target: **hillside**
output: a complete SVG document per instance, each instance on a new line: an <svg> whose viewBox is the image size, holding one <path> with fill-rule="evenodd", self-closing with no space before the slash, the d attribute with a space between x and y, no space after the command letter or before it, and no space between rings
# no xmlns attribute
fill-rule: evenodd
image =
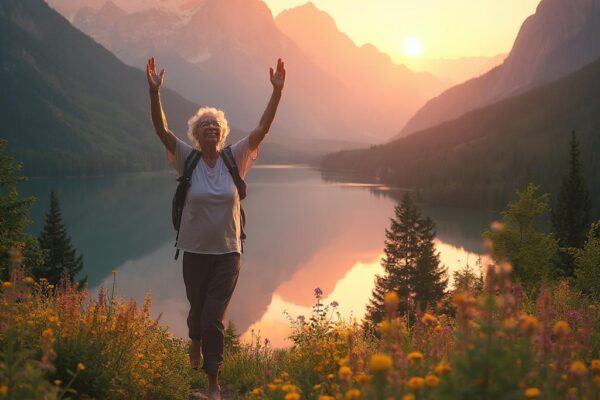
<svg viewBox="0 0 600 400"><path fill-rule="evenodd" d="M3 122L1 137L8 140L8 149L19 161L25 164L25 175L44 175L61 174L72 175L110 173L124 171L157 169L164 167L164 152L152 129L149 114L146 77L142 71L126 66L105 49L73 27L66 19L50 8L41 0L22 1L5 0L0 3L0 87L0 106ZM165 90L163 96L173 130L186 132L186 122L197 106L169 90Z"/></svg>
<svg viewBox="0 0 600 400"><path fill-rule="evenodd" d="M412 117L402 130L398 137L427 128L458 117L467 112L528 90L573 72L600 57L600 0L542 0L535 13L523 23L511 51L503 64L478 78L473 79L449 89L437 97L430 100Z"/></svg>
<svg viewBox="0 0 600 400"><path fill-rule="evenodd" d="M502 209L516 189L531 181L542 184L543 190L556 193L562 176L567 171L568 142L571 132L576 131L581 144L583 164L588 186L592 192L596 216L600 210L600 158L597 153L600 148L600 59L593 63L559 80L522 94L466 114L459 118L413 134L386 144L368 149L335 153L324 158L321 166L328 177L343 172L358 173L367 177L379 176L383 181L400 186L420 189L426 200L435 203L483 208Z"/></svg>

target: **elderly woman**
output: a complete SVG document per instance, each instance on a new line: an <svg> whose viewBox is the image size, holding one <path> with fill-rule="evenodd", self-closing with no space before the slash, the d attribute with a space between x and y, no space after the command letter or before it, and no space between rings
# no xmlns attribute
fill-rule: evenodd
<svg viewBox="0 0 600 400"><path fill-rule="evenodd" d="M177 248L183 251L183 276L190 307L187 321L191 342L189 354L192 367L197 369L202 353L203 367L209 378L209 393L211 399L220 399L220 388L218 382L219 371L223 361L223 318L236 284L240 267L241 240L240 199L232 177L221 156L229 130L223 111L204 107L188 120L188 137L194 148L201 151L201 157L193 171L181 219ZM258 147L271 127L280 100L285 79L284 63L278 59L276 70L270 69L270 80L274 90L257 127L247 136L231 146L232 151L240 176L244 177L257 158ZM179 175L183 175L185 162L193 148L179 139L168 129L160 98L160 90L164 77L164 69L156 73L154 58L150 58L146 69L150 92L152 121L157 134L165 147Z"/></svg>

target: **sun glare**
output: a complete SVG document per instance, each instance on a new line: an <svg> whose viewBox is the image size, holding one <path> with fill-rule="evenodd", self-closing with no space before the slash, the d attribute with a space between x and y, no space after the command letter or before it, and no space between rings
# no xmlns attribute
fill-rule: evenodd
<svg viewBox="0 0 600 400"><path fill-rule="evenodd" d="M408 37L404 42L404 44L403 51L405 55L412 58L417 57L421 54L423 49L422 44L420 40L414 37Z"/></svg>

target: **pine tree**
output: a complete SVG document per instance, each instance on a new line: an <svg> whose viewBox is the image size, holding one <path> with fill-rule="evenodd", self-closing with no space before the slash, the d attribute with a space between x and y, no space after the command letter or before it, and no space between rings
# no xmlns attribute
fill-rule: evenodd
<svg viewBox="0 0 600 400"><path fill-rule="evenodd" d="M410 196L406 194L399 205L395 207L395 218L391 219L390 229L386 229L386 238L382 265L384 269L384 276L376 276L375 287L368 305L365 319L366 325L380 322L385 315L384 299L386 292L396 292L400 300L397 311L401 315L410 315L418 308L423 310L433 305L443 298L447 283L444 270L439 264L439 256L434 247L435 230L433 221L428 218L422 218L419 210Z"/></svg>
<svg viewBox="0 0 600 400"><path fill-rule="evenodd" d="M555 240L551 235L538 231L536 225L537 220L545 215L548 210L549 194L538 194L540 187L530 183L523 191L517 191L518 198L516 202L509 204L508 208L503 212L502 224L492 231L485 231L483 236L493 242L493 250L492 255L497 262L507 262L511 263L516 277L528 290L540 285L542 281L550 276L551 261L556 254L558 248Z"/></svg>
<svg viewBox="0 0 600 400"><path fill-rule="evenodd" d="M591 198L585 184L580 157L579 143L573 131L570 144L569 174L563 177L555 208L552 213L552 227L559 245L562 249L583 247L591 221ZM569 251L561 251L561 266L566 276L573 276L574 261Z"/></svg>
<svg viewBox="0 0 600 400"><path fill-rule="evenodd" d="M58 284L65 276L73 284L83 268L83 255L76 256L76 249L71 245L71 240L63 223L58 201L57 195L52 191L50 195L50 206L45 221L44 227L38 239L41 247L44 252L44 264L34 270L36 278L46 278L50 284ZM83 287L87 277L78 283Z"/></svg>
<svg viewBox="0 0 600 400"><path fill-rule="evenodd" d="M238 334L237 329L234 323L230 319L224 333L224 348L227 353L232 354L238 353L240 349L241 345L240 338L240 334Z"/></svg>
<svg viewBox="0 0 600 400"><path fill-rule="evenodd" d="M29 207L34 200L32 197L24 198L20 196L16 186L27 178L17 175L22 166L9 155L5 153L6 141L0 139L0 280L6 280L10 279L10 267L19 265L28 270L42 262L42 255L35 237L27 234L26 229L31 222L29 216Z"/></svg>
<svg viewBox="0 0 600 400"><path fill-rule="evenodd" d="M428 217L421 221L419 228L419 237L420 241L419 254L411 281L414 294L414 303L417 309L424 310L433 306L444 297L448 282L446 268L440 266L440 262L439 253L436 251L434 241L436 235L434 222Z"/></svg>

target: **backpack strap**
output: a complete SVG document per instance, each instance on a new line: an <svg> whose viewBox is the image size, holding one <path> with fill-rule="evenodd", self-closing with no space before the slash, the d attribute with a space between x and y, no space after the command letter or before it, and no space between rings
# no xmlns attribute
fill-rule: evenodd
<svg viewBox="0 0 600 400"><path fill-rule="evenodd" d="M241 201L246 198L246 184L242 177L241 177L230 145L225 147L221 153L223 160L231 175L238 192ZM243 206L240 201L240 222L241 230L240 234L241 250L243 254L244 242L246 238L245 229L246 219L245 212Z"/></svg>
<svg viewBox="0 0 600 400"><path fill-rule="evenodd" d="M186 193L189 188L192 174L198 163L202 155L200 151L193 149L187 157L185 161L183 175L176 180L180 182L180 184L185 181L186 185ZM180 224L177 230L175 245L173 246L177 247L177 246L180 228ZM177 248L174 259L177 260L179 253L179 249ZM180 214L178 217L180 222L182 215ZM183 204L181 208L181 214L183 211ZM183 196L183 200L185 204L185 196Z"/></svg>
<svg viewBox="0 0 600 400"><path fill-rule="evenodd" d="M241 177L230 145L225 147L222 153L221 152L223 160L229 171L238 190L239 195L241 200L245 199L246 195L246 183Z"/></svg>

